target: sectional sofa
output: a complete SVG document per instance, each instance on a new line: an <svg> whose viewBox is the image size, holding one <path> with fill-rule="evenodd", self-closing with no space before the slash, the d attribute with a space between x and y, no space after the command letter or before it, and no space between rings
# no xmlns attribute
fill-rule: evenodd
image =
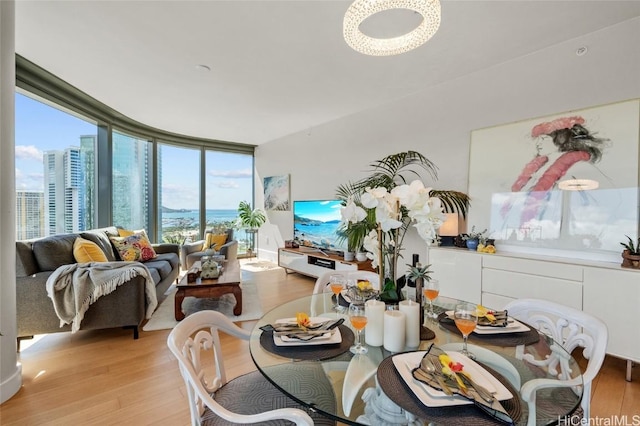
<svg viewBox="0 0 640 426"><path fill-rule="evenodd" d="M16 242L16 280L17 334L18 340L38 334L71 331L71 325L60 326L60 320L55 312L52 301L47 295L46 284L47 278L60 266L76 262L73 252L74 241L79 237L95 242L104 253L108 261L121 261L118 253L112 245L109 236L119 236L117 227L108 227L71 234L63 234L37 239ZM80 330L90 330L120 327L132 328L134 332L134 339L138 339L138 328L145 319L146 310L145 281L143 277L137 276L119 286L111 293L101 297L89 307L81 323ZM165 291L177 278L180 272L179 249L178 244L153 244L157 257L143 262L148 269L155 283L158 303L163 299Z"/></svg>

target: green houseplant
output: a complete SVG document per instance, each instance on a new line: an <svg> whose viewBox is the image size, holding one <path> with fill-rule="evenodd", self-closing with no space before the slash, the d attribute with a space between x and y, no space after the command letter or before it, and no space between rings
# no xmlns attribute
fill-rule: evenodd
<svg viewBox="0 0 640 426"><path fill-rule="evenodd" d="M249 234L252 234L251 241L246 253L251 257L254 249L255 234L260 227L266 222L266 216L264 211L258 208L252 209L250 204L246 201L240 201L238 208L238 218L236 222L236 227L243 229Z"/></svg>
<svg viewBox="0 0 640 426"><path fill-rule="evenodd" d="M634 243L634 240L628 236L624 235L628 238L626 242L619 242L624 248L622 255L623 261L621 265L623 267L633 268L636 269L640 269L640 236Z"/></svg>

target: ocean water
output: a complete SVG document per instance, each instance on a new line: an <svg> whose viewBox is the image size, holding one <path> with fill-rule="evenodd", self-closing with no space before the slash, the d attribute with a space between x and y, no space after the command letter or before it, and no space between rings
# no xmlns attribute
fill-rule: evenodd
<svg viewBox="0 0 640 426"><path fill-rule="evenodd" d="M344 246L338 244L336 232L340 223L339 221L333 221L314 224L295 223L294 236L303 241L308 239L314 246L340 250L345 250Z"/></svg>
<svg viewBox="0 0 640 426"><path fill-rule="evenodd" d="M199 210L189 210L191 211L168 212L162 213L162 228L172 227L195 228L199 226ZM207 224L223 222L233 221L237 218L238 214L237 210L226 210L210 209L206 211L206 218Z"/></svg>

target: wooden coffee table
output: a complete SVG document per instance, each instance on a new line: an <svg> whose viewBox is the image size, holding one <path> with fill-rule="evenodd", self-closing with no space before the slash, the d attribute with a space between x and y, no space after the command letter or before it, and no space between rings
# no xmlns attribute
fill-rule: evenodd
<svg viewBox="0 0 640 426"><path fill-rule="evenodd" d="M241 276L240 264L236 259L235 261L225 262L223 268L221 275L216 279L204 279L198 278L193 282L189 283L187 278L188 274L185 274L177 285L177 291L175 297L175 319L179 321L185 318L185 314L182 310L182 303L185 297L208 298L215 298L220 297L225 294L231 293L235 296L236 302L233 312L236 316L242 314L242 291L240 286ZM199 267L198 262L193 267Z"/></svg>

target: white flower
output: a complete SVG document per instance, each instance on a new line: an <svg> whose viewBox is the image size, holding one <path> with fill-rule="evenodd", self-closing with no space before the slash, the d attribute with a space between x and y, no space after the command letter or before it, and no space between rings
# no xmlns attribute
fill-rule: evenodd
<svg viewBox="0 0 640 426"><path fill-rule="evenodd" d="M349 198L345 207L341 208L341 213L342 221L346 223L348 222L352 223L356 223L361 221L366 218L366 211L354 203L352 198Z"/></svg>
<svg viewBox="0 0 640 426"><path fill-rule="evenodd" d="M379 255L378 257L379 246L378 235L376 230L372 230L365 237L363 241L363 247L367 252L367 256L372 262L372 267L377 268L379 264Z"/></svg>
<svg viewBox="0 0 640 426"><path fill-rule="evenodd" d="M379 187L377 188L366 188L364 193L361 197L361 202L364 207L369 209L376 208L379 204L385 197L388 193L385 187Z"/></svg>

